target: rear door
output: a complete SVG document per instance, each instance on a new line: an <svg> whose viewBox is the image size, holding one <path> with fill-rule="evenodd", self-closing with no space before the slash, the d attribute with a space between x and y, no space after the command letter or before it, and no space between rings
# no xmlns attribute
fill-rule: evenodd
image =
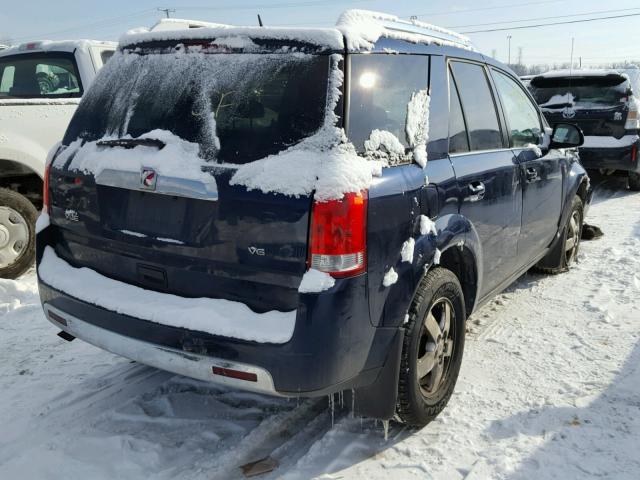
<svg viewBox="0 0 640 480"><path fill-rule="evenodd" d="M562 199L563 177L560 162L564 155L555 150L542 152L543 126L537 107L518 81L504 72L492 68L491 72L505 117L510 144L516 158L522 180L523 200L522 224L518 247L519 266L525 265L542 252L552 241L557 231Z"/></svg>
<svg viewBox="0 0 640 480"><path fill-rule="evenodd" d="M453 60L450 64L450 156L462 195L460 213L471 221L475 228L482 246L482 284L480 298L494 289L515 271L518 239L520 231L522 208L522 197L519 171L513 151L508 147L500 125L499 113L492 91L486 69L483 65Z"/></svg>

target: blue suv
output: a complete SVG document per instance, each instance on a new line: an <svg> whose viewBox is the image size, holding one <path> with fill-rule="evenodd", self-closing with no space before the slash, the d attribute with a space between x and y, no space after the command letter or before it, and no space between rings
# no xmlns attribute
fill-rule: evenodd
<svg viewBox="0 0 640 480"><path fill-rule="evenodd" d="M80 339L130 359L190 377L273 395L315 397L347 391L358 414L423 426L436 417L451 397L462 361L467 317L532 267L549 274L566 270L575 260L592 189L575 153L583 138L578 127L560 123L551 130L531 96L510 69L474 51L465 38L439 28L378 13L349 10L334 29L206 28L126 36L81 103L60 146L52 152L47 168L44 211L38 223L37 258L40 295L46 315L66 340Z"/></svg>

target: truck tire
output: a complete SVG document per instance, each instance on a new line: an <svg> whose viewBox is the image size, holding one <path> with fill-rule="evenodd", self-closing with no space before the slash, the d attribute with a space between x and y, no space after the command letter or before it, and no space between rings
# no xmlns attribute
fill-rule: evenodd
<svg viewBox="0 0 640 480"><path fill-rule="evenodd" d="M580 197L576 195L573 199L571 207L571 212L563 229L559 240L547 255L532 269L540 273L551 274L557 274L567 271L575 261L578 255L584 219L584 210L583 203Z"/></svg>
<svg viewBox="0 0 640 480"><path fill-rule="evenodd" d="M633 172L629 172L629 186L630 190L635 191L640 191L640 173Z"/></svg>
<svg viewBox="0 0 640 480"><path fill-rule="evenodd" d="M396 418L403 423L413 426L422 427L432 421L446 406L453 392L458 376L462 360L464 347L466 311L463 292L457 277L449 270L438 267L429 271L421 281L409 310L409 320L405 326L406 330L401 358L396 411Z"/></svg>
<svg viewBox="0 0 640 480"><path fill-rule="evenodd" d="M24 273L32 266L35 255L35 225L38 214L37 210L30 201L18 193L8 189L0 188L0 278L15 279Z"/></svg>

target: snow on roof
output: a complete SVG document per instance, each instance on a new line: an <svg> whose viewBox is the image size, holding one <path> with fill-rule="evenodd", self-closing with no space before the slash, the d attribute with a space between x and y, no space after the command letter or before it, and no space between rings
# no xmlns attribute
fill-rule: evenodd
<svg viewBox="0 0 640 480"><path fill-rule="evenodd" d="M452 31L430 24L414 20L409 21L403 20L396 16L380 12L352 9L342 13L337 22L337 28L341 30L347 39L347 49L352 50L371 49L377 40L382 37L404 40L414 43L434 43L440 45L446 45L469 49L474 49L469 38Z"/></svg>
<svg viewBox="0 0 640 480"><path fill-rule="evenodd" d="M611 75L617 75L624 76L620 71L613 69L576 69L572 70L566 69L562 70L553 70L535 76L535 78L559 78L572 76L575 77L603 77Z"/></svg>
<svg viewBox="0 0 640 480"><path fill-rule="evenodd" d="M473 46L468 38L453 31L415 20L409 21L403 20L396 16L372 11L352 9L344 12L339 18L335 28L258 27L235 27L187 20L167 19L160 22L150 30L145 28L132 30L119 39L121 46L131 46L142 43L157 41L178 41L186 39L209 39L225 37L246 37L250 39L273 39L285 41L295 41L323 47L333 50L343 50L345 38L347 48L351 51L371 50L378 39L383 37L403 40L415 43L424 43L453 46L473 50ZM194 29L190 25L200 27Z"/></svg>
<svg viewBox="0 0 640 480"><path fill-rule="evenodd" d="M198 28L227 28L231 25L194 20L171 18L163 18L153 25L149 31L159 31L178 30Z"/></svg>
<svg viewBox="0 0 640 480"><path fill-rule="evenodd" d="M27 42L9 47L0 51L1 56L18 54L20 53L58 51L67 52L72 52L77 49L83 50L87 50L91 47L99 46L116 48L118 43L114 42L83 39L78 40L62 40L58 41L44 40Z"/></svg>
<svg viewBox="0 0 640 480"><path fill-rule="evenodd" d="M151 30L141 29L130 31L120 38L120 45L125 47L143 43L158 41L178 41L186 39L215 39L223 37L244 37L248 39L271 39L285 41L295 41L328 48L334 50L340 50L344 48L342 35L336 28L296 28L262 27L255 26L249 27L224 27L206 27L175 30Z"/></svg>

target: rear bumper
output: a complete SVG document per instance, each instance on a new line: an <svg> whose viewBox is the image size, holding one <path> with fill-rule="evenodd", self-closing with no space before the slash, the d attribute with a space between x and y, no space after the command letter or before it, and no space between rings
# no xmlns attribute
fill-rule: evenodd
<svg viewBox="0 0 640 480"><path fill-rule="evenodd" d="M640 148L640 142L636 142L634 145L616 148L579 148L580 161L584 168L593 170L602 169L640 172L640 165L638 161L638 151ZM635 160L634 157L634 148L635 150Z"/></svg>
<svg viewBox="0 0 640 480"><path fill-rule="evenodd" d="M312 397L370 385L375 382L385 364L399 328L375 328L370 324L365 292L366 275L337 282L330 292L312 295L301 295L294 334L289 342L282 344L260 343L217 336L202 332L160 324L114 312L80 300L53 288L39 279L40 296L45 311L52 311L66 320L67 326L48 317L57 327L78 338L119 355L165 370L197 379L230 385L237 388L275 395ZM213 366L256 374L257 382L233 379L214 374Z"/></svg>
<svg viewBox="0 0 640 480"><path fill-rule="evenodd" d="M214 368L229 369L254 375L256 381L247 381L215 374L216 382L234 387L273 395L277 395L270 373L264 369L241 363L186 352L150 343L115 333L82 320L54 307L50 304L46 303L42 306L49 321L66 332L91 344L115 354L164 370L200 380L209 381L214 377Z"/></svg>

